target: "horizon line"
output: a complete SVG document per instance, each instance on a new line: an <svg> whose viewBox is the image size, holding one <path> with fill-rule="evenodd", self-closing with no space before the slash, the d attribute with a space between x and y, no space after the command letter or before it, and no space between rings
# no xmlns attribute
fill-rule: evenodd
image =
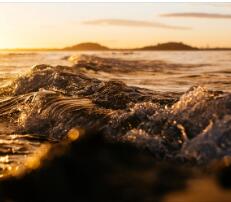
<svg viewBox="0 0 231 202"><path fill-rule="evenodd" d="M25 47L7 48L0 48L0 51L8 51L13 50L11 51L28 50L38 50L36 51L43 50L57 50L62 51L66 48L71 47L77 45L89 43L98 44L107 48L108 48L109 52L111 50L131 50L138 49L150 46L155 46L159 44L172 43L182 43L190 46L194 48L201 49L231 49L231 47L215 46L205 45L207 46L197 46L191 45L181 41L180 42L176 41L169 41L160 43L160 42L154 44L144 45L140 47L126 48L116 48L110 47L106 45L104 45L99 42L93 42L87 41L89 42L82 42L67 46L61 47L63 48L53 47Z"/></svg>

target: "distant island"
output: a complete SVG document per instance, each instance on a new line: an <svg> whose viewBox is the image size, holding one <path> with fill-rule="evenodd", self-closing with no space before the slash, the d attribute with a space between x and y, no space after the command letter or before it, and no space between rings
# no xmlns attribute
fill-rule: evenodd
<svg viewBox="0 0 231 202"><path fill-rule="evenodd" d="M82 43L72 46L64 48L62 49L65 50L69 50L73 51L71 50L85 51L89 50L94 51L102 51L109 50L111 49L105 46L103 46L97 43L92 43L88 42L90 43Z"/></svg>
<svg viewBox="0 0 231 202"><path fill-rule="evenodd" d="M5 49L3 50L10 51L231 51L231 48L201 48L195 47L185 44L181 42L174 42L160 43L156 45L152 45L141 47L142 48L120 49L110 48L102 45L98 43L87 42L85 43L81 43L71 46L58 49L56 48L46 48L42 49L36 48L27 49L23 48L13 49Z"/></svg>
<svg viewBox="0 0 231 202"><path fill-rule="evenodd" d="M197 50L199 49L185 44L181 42L177 43L179 42L167 42L169 43L164 43L150 46L146 46L138 49L136 50L152 50L150 51L155 50Z"/></svg>
<svg viewBox="0 0 231 202"><path fill-rule="evenodd" d="M64 48L63 50L76 51L89 51L87 50L94 51L99 51L118 50L141 50L139 51L146 50L151 50L149 51L156 50L197 50L199 49L185 44L181 42L180 43L176 42L167 42L169 43L164 43L150 46L146 46L141 48L131 49L112 49L105 46L103 46L97 43L82 43L69 47Z"/></svg>

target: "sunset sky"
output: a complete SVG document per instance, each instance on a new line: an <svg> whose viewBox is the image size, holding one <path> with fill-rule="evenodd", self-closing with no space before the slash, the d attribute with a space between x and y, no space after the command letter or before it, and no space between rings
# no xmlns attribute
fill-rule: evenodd
<svg viewBox="0 0 231 202"><path fill-rule="evenodd" d="M148 3L0 3L0 48L48 48L55 47L59 48L83 42L97 42L110 47L117 48L130 48L171 41L181 41L190 45L201 47L231 47L231 3Z"/></svg>

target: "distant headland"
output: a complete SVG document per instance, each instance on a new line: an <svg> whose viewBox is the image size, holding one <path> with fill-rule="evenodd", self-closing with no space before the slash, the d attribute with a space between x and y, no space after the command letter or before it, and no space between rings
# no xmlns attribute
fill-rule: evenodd
<svg viewBox="0 0 231 202"><path fill-rule="evenodd" d="M105 46L103 46L97 43L93 43L87 42L89 43L83 43L77 44L73 46L63 48L63 50L72 50L85 51L89 50L94 51L102 51L109 50L111 49Z"/></svg>
<svg viewBox="0 0 231 202"><path fill-rule="evenodd" d="M211 48L201 48L195 47L185 44L181 42L175 42L159 43L156 45L152 45L146 46L139 48L121 49L117 48L110 48L102 45L98 43L87 42L85 43L80 43L72 46L61 48L35 48L31 48L25 49L27 48L8 49L4 49L4 50L11 51L60 51L215 51L231 51L231 48L221 48L223 47L215 48L217 47Z"/></svg>
<svg viewBox="0 0 231 202"><path fill-rule="evenodd" d="M105 46L103 46L97 43L83 43L79 44L69 47L64 48L63 50L69 50L80 51L85 50L83 51L92 50L104 51L111 50L141 50L139 51L146 50L196 50L199 48L195 48L190 46L183 43L171 42L167 42L169 43L164 43L155 45L147 46L139 48L131 49L112 49Z"/></svg>
<svg viewBox="0 0 231 202"><path fill-rule="evenodd" d="M152 50L150 51L155 50L198 50L198 48L187 45L181 42L180 43L176 42L169 42L167 43L160 43L156 45L147 46L137 49L140 50Z"/></svg>

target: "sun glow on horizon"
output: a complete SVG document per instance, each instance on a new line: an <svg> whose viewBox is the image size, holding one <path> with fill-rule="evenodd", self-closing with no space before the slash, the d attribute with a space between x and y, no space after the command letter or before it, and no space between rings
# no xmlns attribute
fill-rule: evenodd
<svg viewBox="0 0 231 202"><path fill-rule="evenodd" d="M0 49L9 48L61 48L84 42L96 42L111 48L134 48L139 47L172 41L181 42L194 46L201 47L231 47L231 28L230 23L231 19L230 10L230 4L221 4L217 3L217 6L213 4L171 3L45 3L0 3Z"/></svg>

